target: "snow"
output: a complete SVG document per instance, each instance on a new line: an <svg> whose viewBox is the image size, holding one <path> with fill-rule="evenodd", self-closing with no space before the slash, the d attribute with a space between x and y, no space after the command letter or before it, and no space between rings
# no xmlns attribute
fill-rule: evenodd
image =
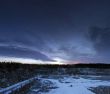
<svg viewBox="0 0 110 94"><path fill-rule="evenodd" d="M29 83L30 83L35 79L37 79L37 77L32 77L34 78L31 78L27 80L20 82L14 85L10 86L6 88L4 88L0 90L0 94L10 94L11 92L16 90L24 86Z"/></svg>
<svg viewBox="0 0 110 94"><path fill-rule="evenodd" d="M0 94L8 94L12 92L14 90L16 90L20 88L20 87L25 85L29 83L33 80L36 79L40 79L42 83L43 82L49 81L52 82L54 85L55 86L59 88L50 89L50 91L48 92L42 92L39 94L96 94L89 90L91 87L106 86L110 86L110 82L109 81L97 80L89 79L81 77L76 78L72 76L64 76L64 78L60 78L56 79L52 78L42 78L40 75L39 77L35 77L24 81L22 82L20 82L16 84L9 87L5 88L1 90L0 89ZM35 89L32 90L36 92L37 92L40 90L37 88Z"/></svg>
<svg viewBox="0 0 110 94"><path fill-rule="evenodd" d="M65 78L60 80L58 79L41 79L44 80L48 80L54 83L58 88L50 90L50 92L42 93L40 94L74 94L72 93L77 94L96 94L89 90L90 87L105 86L110 86L110 82L109 81L95 80L81 78L77 79L72 77L65 77Z"/></svg>

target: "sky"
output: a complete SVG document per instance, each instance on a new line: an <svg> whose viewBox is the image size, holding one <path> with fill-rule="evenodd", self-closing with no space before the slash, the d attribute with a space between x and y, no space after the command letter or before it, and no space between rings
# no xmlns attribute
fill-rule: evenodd
<svg viewBox="0 0 110 94"><path fill-rule="evenodd" d="M35 63L41 63L45 64L49 63L54 64L65 64L86 63L110 63L110 0L1 0L0 3L0 60L11 61L25 62L28 63L30 62Z"/></svg>

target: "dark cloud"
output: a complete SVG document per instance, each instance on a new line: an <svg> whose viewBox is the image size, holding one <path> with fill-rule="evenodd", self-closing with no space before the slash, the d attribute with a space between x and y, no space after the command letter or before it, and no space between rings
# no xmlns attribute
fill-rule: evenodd
<svg viewBox="0 0 110 94"><path fill-rule="evenodd" d="M82 62L87 61L91 61L95 62L100 61L110 61L109 57L110 47L110 29L104 27L110 27L110 21L109 19L110 15L109 10L110 12L109 0L82 0L30 0L7 0L3 1L0 1L0 47L1 55L9 55L19 57L23 57L39 59L44 60L50 60L56 58L60 58L65 60L72 61L77 60ZM92 26L97 26L95 27L90 27ZM10 54L11 52L12 50L12 54ZM49 57L50 59L47 58Z"/></svg>
<svg viewBox="0 0 110 94"><path fill-rule="evenodd" d="M106 28L96 27L92 27L89 34L90 34L90 38L94 45L94 46L98 52L109 51L110 47L110 40L109 42L110 38L110 28Z"/></svg>
<svg viewBox="0 0 110 94"><path fill-rule="evenodd" d="M50 58L48 57L42 53L41 53L37 51L33 51L29 49L15 46L11 46L7 45L8 46L4 45L3 47L3 44L0 48L0 56L6 56L10 57L23 58L33 59L45 61L54 61L52 59L48 59Z"/></svg>
<svg viewBox="0 0 110 94"><path fill-rule="evenodd" d="M92 43L93 47L96 52L96 53L95 57L91 57L93 58L89 57L88 60L88 61L99 62L103 63L101 62L109 63L110 61L109 57L110 53L110 40L109 42L110 38L110 28L106 27L103 27L96 26L89 28L88 35L88 40Z"/></svg>

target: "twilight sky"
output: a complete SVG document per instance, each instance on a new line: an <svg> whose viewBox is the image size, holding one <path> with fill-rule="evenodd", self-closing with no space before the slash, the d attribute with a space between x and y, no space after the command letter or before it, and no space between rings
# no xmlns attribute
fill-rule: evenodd
<svg viewBox="0 0 110 94"><path fill-rule="evenodd" d="M82 63L86 62L93 63L99 62L97 63L110 63L110 0L1 0L0 3L0 60L11 60L24 62L45 63L43 64L50 63L52 64L57 63L68 63L72 64L77 63Z"/></svg>

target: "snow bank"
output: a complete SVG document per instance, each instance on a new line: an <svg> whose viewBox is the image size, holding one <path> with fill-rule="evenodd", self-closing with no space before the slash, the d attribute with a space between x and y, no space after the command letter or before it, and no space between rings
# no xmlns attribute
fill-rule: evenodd
<svg viewBox="0 0 110 94"><path fill-rule="evenodd" d="M20 82L14 85L10 86L6 88L4 88L0 90L0 94L9 94L13 91L14 91L26 85L27 84L31 83L33 80L37 79L37 77L33 77L33 78Z"/></svg>

